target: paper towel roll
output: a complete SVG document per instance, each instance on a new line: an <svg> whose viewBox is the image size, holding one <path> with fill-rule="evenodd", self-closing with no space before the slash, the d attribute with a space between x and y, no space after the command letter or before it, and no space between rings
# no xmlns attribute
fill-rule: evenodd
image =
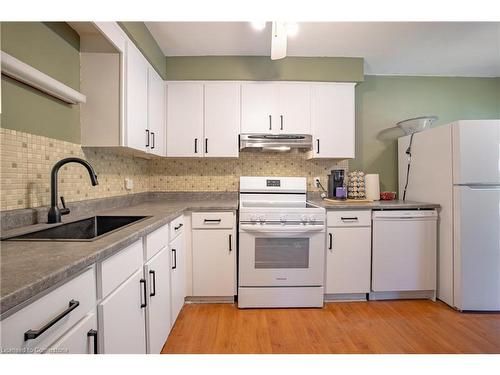
<svg viewBox="0 0 500 375"><path fill-rule="evenodd" d="M366 198L366 199L373 200L380 200L380 192L379 175L377 174L366 174L365 176Z"/></svg>

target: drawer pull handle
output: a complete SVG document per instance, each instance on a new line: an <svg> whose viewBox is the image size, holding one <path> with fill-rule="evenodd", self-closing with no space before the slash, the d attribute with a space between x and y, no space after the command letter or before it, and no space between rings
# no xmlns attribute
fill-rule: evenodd
<svg viewBox="0 0 500 375"><path fill-rule="evenodd" d="M176 269L177 267L176 251L176 249L172 249L172 252L174 256L174 266L173 264L172 269Z"/></svg>
<svg viewBox="0 0 500 375"><path fill-rule="evenodd" d="M146 280L144 279L140 279L140 285L141 283L143 287L144 299L144 303L142 303L142 295L141 298L141 303L140 307L143 308L145 308L147 305L147 301L146 303L147 297L146 284Z"/></svg>
<svg viewBox="0 0 500 375"><path fill-rule="evenodd" d="M341 220L344 221L358 221L358 217L341 217Z"/></svg>
<svg viewBox="0 0 500 375"><path fill-rule="evenodd" d="M329 233L329 247L330 251L332 249L333 241L333 237L332 233Z"/></svg>
<svg viewBox="0 0 500 375"><path fill-rule="evenodd" d="M27 340L35 339L41 335L50 328L76 308L79 306L80 302L72 299L69 303L69 307L64 311L58 315L41 328L37 330L29 330L24 333L24 341L29 341Z"/></svg>
<svg viewBox="0 0 500 375"><path fill-rule="evenodd" d="M93 352L94 354L98 354L98 334L97 330L92 329L88 331L87 336L88 337L93 337Z"/></svg>
<svg viewBox="0 0 500 375"><path fill-rule="evenodd" d="M183 225L181 222L178 226L174 227L174 230L179 230Z"/></svg>
<svg viewBox="0 0 500 375"><path fill-rule="evenodd" d="M150 293L150 297L155 296L156 294L156 275L154 270L150 270L149 273L149 274L153 276L152 279L152 291Z"/></svg>
<svg viewBox="0 0 500 375"><path fill-rule="evenodd" d="M220 223L222 219L204 219L204 222L207 223Z"/></svg>
<svg viewBox="0 0 500 375"><path fill-rule="evenodd" d="M229 250L231 253L232 249L232 234L229 234Z"/></svg>

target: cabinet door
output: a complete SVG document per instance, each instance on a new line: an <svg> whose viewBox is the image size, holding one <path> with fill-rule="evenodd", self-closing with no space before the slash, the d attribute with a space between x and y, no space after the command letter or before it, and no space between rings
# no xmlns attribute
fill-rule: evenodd
<svg viewBox="0 0 500 375"><path fill-rule="evenodd" d="M208 229L193 230L192 240L193 262L193 292L194 296L234 296L236 293L236 263L235 234L233 229L226 230Z"/></svg>
<svg viewBox="0 0 500 375"><path fill-rule="evenodd" d="M141 53L132 42L127 42L126 67L126 107L125 140L126 146L143 151L147 151L148 138L147 135L147 114L148 106L147 102L148 80L148 65L149 65Z"/></svg>
<svg viewBox="0 0 500 375"><path fill-rule="evenodd" d="M159 354L170 332L171 324L170 268L170 250L166 247L145 264L145 275L148 280L148 295L147 318L148 353L152 353Z"/></svg>
<svg viewBox="0 0 500 375"><path fill-rule="evenodd" d="M239 143L238 137L240 129L240 83L205 83L204 96L205 100L204 109L204 128L205 132L204 149L204 156L213 157L238 157L239 153Z"/></svg>
<svg viewBox="0 0 500 375"><path fill-rule="evenodd" d="M270 83L244 83L241 87L241 133L279 133L279 119L277 119L276 110L277 85Z"/></svg>
<svg viewBox="0 0 500 375"><path fill-rule="evenodd" d="M341 84L316 84L312 85L311 115L312 125L313 144L314 148L312 154L312 158L354 158L355 154L355 129L354 84L349 83Z"/></svg>
<svg viewBox="0 0 500 375"><path fill-rule="evenodd" d="M183 83L176 82L167 84L167 156L172 157L199 157L203 156L203 83Z"/></svg>
<svg viewBox="0 0 500 375"><path fill-rule="evenodd" d="M310 134L311 130L311 125L310 90L310 84L292 83L278 85L279 89L278 100L277 126L276 128L280 133L295 134Z"/></svg>
<svg viewBox="0 0 500 375"><path fill-rule="evenodd" d="M163 80L152 67L149 67L148 78L148 114L149 144L149 152L161 156L166 156L166 120L165 116L166 112L165 91L165 84Z"/></svg>
<svg viewBox="0 0 500 375"><path fill-rule="evenodd" d="M171 315L172 327L184 304L186 293L186 276L185 253L185 240L184 233L180 233L170 244L171 264L171 295L172 311Z"/></svg>
<svg viewBox="0 0 500 375"><path fill-rule="evenodd" d="M345 293L368 293L370 289L371 242L371 227L360 227L358 228L328 228L327 237L327 253L326 294Z"/></svg>
<svg viewBox="0 0 500 375"><path fill-rule="evenodd" d="M102 332L102 353L110 354L144 354L146 351L145 328L145 308L144 303L147 297L144 293L143 271L141 268L98 305L99 323L99 327Z"/></svg>
<svg viewBox="0 0 500 375"><path fill-rule="evenodd" d="M97 319L95 311L90 313L89 313L70 330L46 350L45 353L52 354L95 354L99 353L97 341L99 332L97 328Z"/></svg>

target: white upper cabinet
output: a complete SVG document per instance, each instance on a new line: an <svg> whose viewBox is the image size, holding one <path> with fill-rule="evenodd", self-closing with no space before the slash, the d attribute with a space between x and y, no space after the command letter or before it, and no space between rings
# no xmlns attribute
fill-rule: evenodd
<svg viewBox="0 0 500 375"><path fill-rule="evenodd" d="M148 130L147 130L149 138L147 144L149 148L148 151L153 154L161 156L166 156L166 113L165 90L165 84L163 80L153 68L149 66L148 73Z"/></svg>
<svg viewBox="0 0 500 375"><path fill-rule="evenodd" d="M206 83L204 89L204 156L213 157L238 157L239 151L238 137L240 132L240 83Z"/></svg>
<svg viewBox="0 0 500 375"><path fill-rule="evenodd" d="M311 111L310 106L310 87L308 84L300 83L280 83L278 86L278 104L276 121L277 125L273 127L273 130L281 133L294 134L311 134L311 122L310 115Z"/></svg>
<svg viewBox="0 0 500 375"><path fill-rule="evenodd" d="M355 154L355 83L318 83L311 85L311 114L313 145L313 149L309 156L312 158L337 158L341 159L354 158Z"/></svg>
<svg viewBox="0 0 500 375"><path fill-rule="evenodd" d="M141 52L137 49L133 43L129 41L127 44L126 75L126 132L125 142L126 146L143 151L147 151L149 142L147 116L148 110L148 64Z"/></svg>
<svg viewBox="0 0 500 375"><path fill-rule="evenodd" d="M277 117L276 109L277 89L276 84L268 83L243 83L241 87L241 133L278 133L279 123Z"/></svg>
<svg viewBox="0 0 500 375"><path fill-rule="evenodd" d="M310 88L308 84L300 83L265 83L257 82L255 83L242 83L241 96L242 94L241 103L242 118L241 127L241 133L286 134L310 134Z"/></svg>
<svg viewBox="0 0 500 375"><path fill-rule="evenodd" d="M199 157L203 156L203 100L203 83L181 82L169 82L167 85L167 156L172 157Z"/></svg>
<svg viewBox="0 0 500 375"><path fill-rule="evenodd" d="M165 156L166 129L165 116L165 83L142 54L115 22L99 22L92 25L102 34L95 33L81 34L81 41L85 48L81 53L81 88L87 97L87 103L81 104L82 145L90 147L125 147L142 152Z"/></svg>

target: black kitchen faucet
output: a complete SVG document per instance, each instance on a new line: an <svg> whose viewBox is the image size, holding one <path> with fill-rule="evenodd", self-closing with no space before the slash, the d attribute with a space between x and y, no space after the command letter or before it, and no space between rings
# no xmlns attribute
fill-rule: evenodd
<svg viewBox="0 0 500 375"><path fill-rule="evenodd" d="M61 216L64 215L69 214L70 209L66 207L65 202L63 197L61 195L61 200L63 207L62 209L59 209L57 201L58 199L58 191L57 178L59 169L64 165L68 163L78 163L84 166L87 170L89 174L91 180L92 186L98 185L97 176L91 164L84 160L79 158L74 157L71 157L60 160L53 166L51 173L51 205L50 209L48 213L48 223L61 223Z"/></svg>

